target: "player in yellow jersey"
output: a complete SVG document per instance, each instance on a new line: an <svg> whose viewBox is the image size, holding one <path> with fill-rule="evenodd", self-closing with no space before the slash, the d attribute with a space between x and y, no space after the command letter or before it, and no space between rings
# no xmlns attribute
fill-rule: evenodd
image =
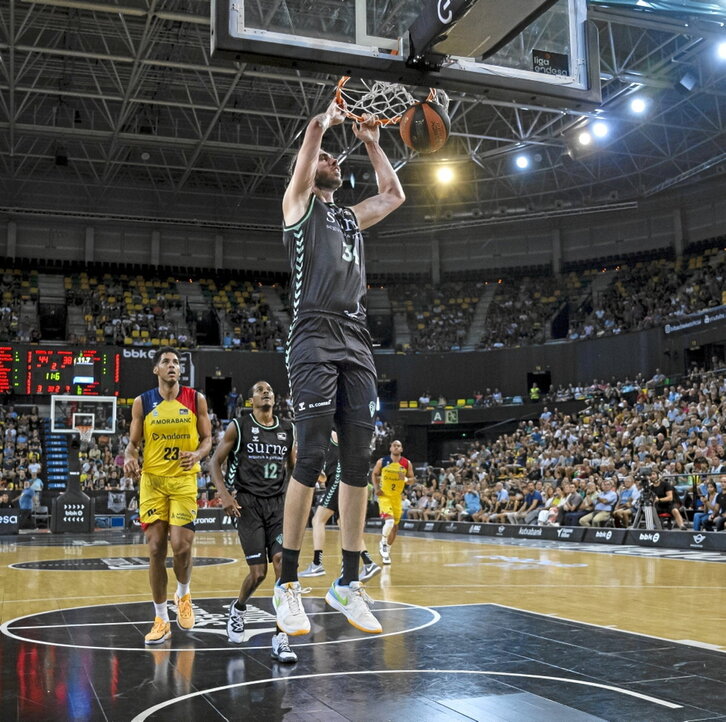
<svg viewBox="0 0 726 722"><path fill-rule="evenodd" d="M384 564L391 564L390 547L396 538L398 525L402 515L402 494L406 486L415 482L413 467L410 461L402 456L403 446L399 440L394 440L389 447L390 454L378 460L375 465L372 474L374 490L378 500L380 515L384 520L379 550Z"/></svg>
<svg viewBox="0 0 726 722"><path fill-rule="evenodd" d="M175 600L179 628L189 630L195 625L190 592L194 527L197 511L197 476L201 461L209 454L211 447L211 428L206 399L192 388L180 386L180 360L177 351L170 347L160 347L154 355L153 372L158 378L158 386L136 397L133 404L129 440L125 453L124 473L135 479L141 478L139 515L149 548L149 578L155 610L153 629L145 636L145 644L160 644L171 636L167 604L167 583L166 560L169 539L173 553L173 568L177 581ZM139 467L139 450L143 441L144 447L143 469Z"/></svg>

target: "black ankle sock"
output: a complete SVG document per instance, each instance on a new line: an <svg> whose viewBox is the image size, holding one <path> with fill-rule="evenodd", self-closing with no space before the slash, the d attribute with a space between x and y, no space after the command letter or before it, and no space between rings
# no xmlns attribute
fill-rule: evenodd
<svg viewBox="0 0 726 722"><path fill-rule="evenodd" d="M372 563L373 561L369 554L367 550L364 550L360 552L360 556L363 561L363 563L367 565Z"/></svg>
<svg viewBox="0 0 726 722"><path fill-rule="evenodd" d="M342 575L339 584L343 586L348 586L351 581L358 581L359 577L359 551L354 551L342 550L343 562L343 566Z"/></svg>
<svg viewBox="0 0 726 722"><path fill-rule="evenodd" d="M246 604L240 604L238 600L235 603L235 608L240 611L246 611Z"/></svg>
<svg viewBox="0 0 726 722"><path fill-rule="evenodd" d="M314 552L313 560L313 564L318 565L322 565L323 550L318 550L317 548Z"/></svg>
<svg viewBox="0 0 726 722"><path fill-rule="evenodd" d="M283 547L282 551L281 570L279 583L281 584L298 581L297 573L300 550L287 549Z"/></svg>

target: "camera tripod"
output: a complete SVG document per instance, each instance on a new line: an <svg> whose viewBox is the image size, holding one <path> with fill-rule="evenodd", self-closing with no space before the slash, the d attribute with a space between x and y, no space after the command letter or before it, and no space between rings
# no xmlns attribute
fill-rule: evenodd
<svg viewBox="0 0 726 722"><path fill-rule="evenodd" d="M643 520L645 523L645 528L649 530L662 529L662 524L655 510L652 500L648 499L642 501L641 505L639 505L632 524L632 529L638 529Z"/></svg>

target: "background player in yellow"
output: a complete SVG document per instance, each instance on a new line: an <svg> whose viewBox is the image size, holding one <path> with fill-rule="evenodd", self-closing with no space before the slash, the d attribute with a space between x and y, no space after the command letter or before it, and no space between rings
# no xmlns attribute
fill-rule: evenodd
<svg viewBox="0 0 726 722"><path fill-rule="evenodd" d="M139 514L149 548L149 578L155 610L153 629L145 636L145 644L160 644L171 636L167 604L167 574L165 566L169 539L173 550L173 568L177 581L175 600L178 626L187 630L195 626L190 591L190 581L192 566L192 548L197 510L197 474L201 468L199 462L207 456L211 448L211 428L206 399L194 389L180 385L180 361L178 353L172 347L161 347L153 357L153 372L158 378L158 387L143 393L134 399L128 446L125 452L124 473L135 479L141 477ZM143 441L143 469L139 465L139 452Z"/></svg>
<svg viewBox="0 0 726 722"><path fill-rule="evenodd" d="M380 514L384 521L379 549L384 564L391 564L390 547L396 538L398 525L402 515L402 493L407 485L414 483L415 478L411 461L402 456L403 446L399 440L394 440L389 447L390 454L377 460L372 472L372 477L375 493L378 499Z"/></svg>

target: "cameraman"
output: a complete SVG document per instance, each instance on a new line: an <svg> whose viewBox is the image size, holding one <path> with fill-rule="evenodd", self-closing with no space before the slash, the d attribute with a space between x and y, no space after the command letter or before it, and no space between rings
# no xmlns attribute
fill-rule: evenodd
<svg viewBox="0 0 726 722"><path fill-rule="evenodd" d="M658 479L656 472L651 470L648 478L643 480L644 491L649 486L652 493L657 515L665 514L669 514L675 522L678 529L683 530L687 529L676 503L676 498L674 488L668 479L664 478Z"/></svg>

